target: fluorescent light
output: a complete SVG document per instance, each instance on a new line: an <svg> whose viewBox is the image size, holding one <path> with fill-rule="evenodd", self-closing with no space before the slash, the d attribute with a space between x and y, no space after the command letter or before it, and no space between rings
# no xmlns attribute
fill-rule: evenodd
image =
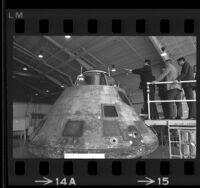
<svg viewBox="0 0 200 188"><path fill-rule="evenodd" d="M111 73L112 72L116 72L116 70L115 65L112 65Z"/></svg>
<svg viewBox="0 0 200 188"><path fill-rule="evenodd" d="M23 70L26 71L28 70L27 67L23 67Z"/></svg>
<svg viewBox="0 0 200 188"><path fill-rule="evenodd" d="M44 57L42 53L42 51L40 51L40 53L38 55L39 58L43 58Z"/></svg>
<svg viewBox="0 0 200 188"><path fill-rule="evenodd" d="M70 39L72 37L69 35L65 35L66 40L67 39Z"/></svg>
<svg viewBox="0 0 200 188"><path fill-rule="evenodd" d="M39 58L43 58L43 55L41 54L38 55Z"/></svg>
<svg viewBox="0 0 200 188"><path fill-rule="evenodd" d="M165 47L162 47L161 50L162 51L161 56L164 57L168 55L165 50Z"/></svg>
<svg viewBox="0 0 200 188"><path fill-rule="evenodd" d="M36 96L38 96L38 93L35 93Z"/></svg>
<svg viewBox="0 0 200 188"><path fill-rule="evenodd" d="M116 69L114 68L110 70L112 71L110 72L116 72Z"/></svg>
<svg viewBox="0 0 200 188"><path fill-rule="evenodd" d="M162 58L163 57L168 55L166 54L168 53L165 52L161 53Z"/></svg>
<svg viewBox="0 0 200 188"><path fill-rule="evenodd" d="M59 86L63 88L64 88L64 85Z"/></svg>
<svg viewBox="0 0 200 188"><path fill-rule="evenodd" d="M49 91L47 88L46 92L48 93Z"/></svg>

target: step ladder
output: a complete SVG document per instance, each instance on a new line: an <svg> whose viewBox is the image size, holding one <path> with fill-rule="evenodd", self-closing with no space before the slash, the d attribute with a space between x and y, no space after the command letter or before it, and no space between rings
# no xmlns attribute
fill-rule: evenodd
<svg viewBox="0 0 200 188"><path fill-rule="evenodd" d="M188 158L196 158L196 123L188 125L186 123L186 125L180 121L180 123L175 123L172 121L168 121L168 131L169 149L169 153L170 159L175 158L187 159ZM175 150L176 152L176 153L174 152Z"/></svg>

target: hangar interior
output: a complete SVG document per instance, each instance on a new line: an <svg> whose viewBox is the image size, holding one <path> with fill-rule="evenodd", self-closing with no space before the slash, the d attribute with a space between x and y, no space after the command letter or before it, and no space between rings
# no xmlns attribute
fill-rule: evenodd
<svg viewBox="0 0 200 188"><path fill-rule="evenodd" d="M143 105L143 99L142 90L139 89L140 77L134 74L129 74L122 68L133 69L142 67L145 59L150 59L153 73L157 78L161 69L164 65L164 61L162 53L166 52L180 73L181 69L177 64L176 60L180 57L184 57L192 66L196 65L196 38L192 36L99 36L14 36L13 41L12 74L13 110L13 158L35 158L35 156L29 153L27 149L27 145L28 139L43 117L48 113L52 106L64 90L69 87L73 86L78 76L82 72L89 70L98 70L107 71L114 68L116 71L111 72L111 75L126 92L137 113L141 115L141 109ZM160 137L158 149L143 158L169 158L169 151L168 138L162 125L158 125L154 127ZM188 116L188 112L187 102L182 102L184 118ZM161 104L156 104L160 118L162 114ZM155 98L158 99L157 89Z"/></svg>

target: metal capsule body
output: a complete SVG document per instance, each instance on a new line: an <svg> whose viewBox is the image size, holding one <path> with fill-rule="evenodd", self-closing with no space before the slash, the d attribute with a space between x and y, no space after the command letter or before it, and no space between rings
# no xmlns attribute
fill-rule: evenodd
<svg viewBox="0 0 200 188"><path fill-rule="evenodd" d="M64 158L64 153L104 153L106 158L137 158L152 152L158 147L158 141L157 137L151 129L143 122L135 111L133 106L128 99L124 90L118 87L103 85L84 85L80 86L66 88L65 90L57 100L37 130L31 135L30 140L29 150L36 155L40 157L55 158Z"/></svg>

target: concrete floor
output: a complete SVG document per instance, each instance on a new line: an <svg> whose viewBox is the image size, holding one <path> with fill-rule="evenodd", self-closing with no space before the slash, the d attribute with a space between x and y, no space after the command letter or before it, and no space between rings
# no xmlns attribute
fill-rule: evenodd
<svg viewBox="0 0 200 188"><path fill-rule="evenodd" d="M13 137L13 157L16 158L36 158L38 157L34 155L28 151L28 142L23 140L18 137ZM146 159L150 158L151 159L158 159L169 158L169 154L168 147L166 146L159 146L155 151L147 156L143 156L142 158Z"/></svg>
<svg viewBox="0 0 200 188"><path fill-rule="evenodd" d="M14 137L13 140L13 158L36 158L38 157L34 155L28 151L28 146L27 141L25 141L22 139Z"/></svg>

